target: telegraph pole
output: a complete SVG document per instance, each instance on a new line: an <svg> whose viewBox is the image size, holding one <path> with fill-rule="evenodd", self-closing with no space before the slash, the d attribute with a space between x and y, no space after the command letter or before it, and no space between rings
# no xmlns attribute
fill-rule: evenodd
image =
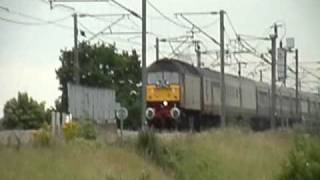
<svg viewBox="0 0 320 180"><path fill-rule="evenodd" d="M221 107L221 126L224 127L225 127L226 124L225 119L225 82L224 65L225 52L224 45L224 34L225 30L224 23L224 13L226 13L222 10L220 10L220 69L221 73L220 82L220 89Z"/></svg>
<svg viewBox="0 0 320 180"><path fill-rule="evenodd" d="M295 52L295 63L296 69L295 73L296 77L295 82L296 80L295 85L296 85L295 89L296 93L295 91L296 101L296 114L299 118L300 120L301 116L300 118L299 105L299 71L298 66L299 68L298 59L299 55L298 53L298 49L296 49Z"/></svg>
<svg viewBox="0 0 320 180"><path fill-rule="evenodd" d="M276 41L278 32L277 28L277 24L274 24L274 35L272 35L270 36L272 44L271 54L272 58L271 66L272 75L271 80L272 78L271 93L271 129L275 129L275 124L276 102Z"/></svg>
<svg viewBox="0 0 320 180"><path fill-rule="evenodd" d="M142 104L141 126L142 131L144 128L145 117L146 103L146 85L147 81L146 63L146 0L142 0L142 94L141 96Z"/></svg>
<svg viewBox="0 0 320 180"><path fill-rule="evenodd" d="M78 31L77 14L75 13L73 14L74 22L74 69L75 75L74 79L76 84L80 84L80 74L79 57L78 40Z"/></svg>
<svg viewBox="0 0 320 180"><path fill-rule="evenodd" d="M159 61L159 39L157 36L156 41L156 61Z"/></svg>

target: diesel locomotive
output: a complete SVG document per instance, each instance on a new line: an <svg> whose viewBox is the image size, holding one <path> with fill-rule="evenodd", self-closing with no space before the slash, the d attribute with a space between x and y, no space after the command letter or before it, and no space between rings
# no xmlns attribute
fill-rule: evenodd
<svg viewBox="0 0 320 180"><path fill-rule="evenodd" d="M206 68L198 68L179 60L171 59L163 59L153 63L148 67L147 90L146 98L147 108L145 113L149 126L157 128L167 128L192 129L199 130L203 128L220 125L220 73ZM271 97L271 88L267 83L259 82L243 77L225 74L226 100L226 122L240 122L251 125L252 128L258 130L268 129L270 127ZM320 116L320 97L316 94L304 92L300 92L299 102L299 114L296 113L295 105L296 101L294 88L277 87L276 94L276 125L284 124L289 125L305 120L317 120Z"/></svg>

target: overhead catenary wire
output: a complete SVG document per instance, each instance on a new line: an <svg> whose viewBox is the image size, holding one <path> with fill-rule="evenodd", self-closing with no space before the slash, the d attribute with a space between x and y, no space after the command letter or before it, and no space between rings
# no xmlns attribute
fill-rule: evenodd
<svg viewBox="0 0 320 180"><path fill-rule="evenodd" d="M229 23L232 29L232 30L236 37L238 36L238 34L232 22L230 17L229 16L227 12L226 15L226 16Z"/></svg>
<svg viewBox="0 0 320 180"><path fill-rule="evenodd" d="M191 21L182 14L180 14L181 17L195 28L199 30L202 34L211 40L217 45L220 45L220 43L214 38L206 32L203 30L198 26Z"/></svg>
<svg viewBox="0 0 320 180"><path fill-rule="evenodd" d="M45 25L52 24L54 23L45 23L41 22L43 23L29 22L16 20L10 19L4 17L0 17L0 20L10 23L18 24L19 25L34 26ZM65 28L69 29L73 27L59 25L59 27Z"/></svg>
<svg viewBox="0 0 320 180"><path fill-rule="evenodd" d="M12 23L23 25L35 26L48 25L54 25L63 28L68 28L68 29L72 28L72 27L57 23L67 19L71 18L71 15L64 16L64 17L53 20L47 20L40 18L27 14L21 12L15 11L11 9L7 8L7 9L5 12L23 17L30 20L36 21L37 22L24 21L18 20L14 20L10 18L1 17L1 20ZM1 6L5 8L7 7Z"/></svg>
<svg viewBox="0 0 320 180"><path fill-rule="evenodd" d="M110 24L104 28L102 29L91 37L90 39L89 37L89 41L93 40L95 38L100 34L101 34L105 31L109 29L111 32L111 27L118 23L120 21L125 17L123 15L117 19Z"/></svg>
<svg viewBox="0 0 320 180"><path fill-rule="evenodd" d="M185 25L177 22L178 21L175 21L163 13L154 5L149 1L151 0L147 0L148 5L158 13L165 19L175 25L182 28L188 29L192 28L190 27Z"/></svg>

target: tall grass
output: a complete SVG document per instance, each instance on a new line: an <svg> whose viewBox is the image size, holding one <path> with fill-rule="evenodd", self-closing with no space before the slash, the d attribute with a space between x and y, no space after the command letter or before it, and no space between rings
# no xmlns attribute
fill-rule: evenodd
<svg viewBox="0 0 320 180"><path fill-rule="evenodd" d="M290 152L288 161L284 164L282 173L279 179L282 180L298 180L302 179L307 180L311 180L320 179L320 141L319 137L315 137L307 135L298 135L295 139L295 146Z"/></svg>
<svg viewBox="0 0 320 180"><path fill-rule="evenodd" d="M0 179L11 180L24 180L28 179L33 180L100 180L123 179L169 179L169 177L160 170L158 168L137 155L133 150L112 145L105 145L93 141L89 141L81 139L76 139L76 140L66 144L57 145L49 148L22 147L19 152L14 149L5 147L0 147Z"/></svg>
<svg viewBox="0 0 320 180"><path fill-rule="evenodd" d="M159 155L155 159L158 165L161 158L160 165L170 169L174 171L175 179L184 179L188 180L197 179L209 180L213 179L224 180L230 179L245 180L261 180L276 179L281 172L281 164L287 159L287 155L292 146L292 134L288 133L269 131L271 132L255 133L250 131L232 128L203 133L184 136L169 139L165 138L156 145L161 148L163 153ZM155 144L148 144L152 146Z"/></svg>
<svg viewBox="0 0 320 180"><path fill-rule="evenodd" d="M195 179L204 180L231 180L235 179L240 180L269 180L277 179L282 172L283 163L287 161L289 152L294 146L294 137L293 133L287 132L277 132L273 131L258 133L254 133L249 130L233 128L227 128L196 134L187 134L172 136L164 136L148 132L145 134L140 134L136 140L131 141L119 144L115 143L111 144L99 143L99 140L90 141L82 139L76 139L64 144L57 144L48 148L23 147L18 151L13 148L0 147L0 179L8 179L57 180L68 179L91 180L100 179L105 180L130 179L176 179L191 180Z"/></svg>

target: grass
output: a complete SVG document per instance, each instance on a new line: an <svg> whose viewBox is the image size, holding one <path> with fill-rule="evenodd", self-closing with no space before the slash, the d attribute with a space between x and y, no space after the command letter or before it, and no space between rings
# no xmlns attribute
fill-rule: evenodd
<svg viewBox="0 0 320 180"><path fill-rule="evenodd" d="M76 142L51 148L42 148L24 147L17 151L11 148L0 148L0 169L1 179L12 180L45 180L101 180L124 179L142 179L145 177L151 177L148 179L169 179L163 171L146 161L131 150L117 146L107 145L103 147L98 146L94 143L84 141Z"/></svg>
<svg viewBox="0 0 320 180"><path fill-rule="evenodd" d="M207 179L230 180L236 179L239 180L255 180L257 179L262 180L277 179L277 178L281 172L281 168L287 157L287 155L293 145L293 137L291 133L286 132L271 132L255 133L237 129L227 129L223 130L219 130L208 133L197 134L194 136L174 139L166 143L169 148L169 151L178 151L182 157L176 158L177 162L177 179Z"/></svg>
<svg viewBox="0 0 320 180"><path fill-rule="evenodd" d="M15 148L0 147L0 179L15 180L25 179L40 180L46 179L47 180L84 180L143 179L180 179L191 180L195 179L204 180L231 180L235 179L240 180L268 180L277 179L288 156L288 152L293 148L294 133L286 132L273 132L273 131L258 133L235 128L226 128L198 134L190 134L168 138L161 135L160 145L164 153L160 158L160 164L140 153L138 153L134 143L136 139L130 140L128 144L121 146L114 144L108 145L94 141L77 140L66 144L60 144L47 148L22 147L18 152Z"/></svg>

